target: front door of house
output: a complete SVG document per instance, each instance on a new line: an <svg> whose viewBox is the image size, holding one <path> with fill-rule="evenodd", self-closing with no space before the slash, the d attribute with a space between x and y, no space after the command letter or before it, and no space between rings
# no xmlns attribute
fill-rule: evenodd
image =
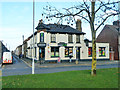
<svg viewBox="0 0 120 90"><path fill-rule="evenodd" d="M39 50L39 60L45 60L45 48L44 47L40 47Z"/></svg>
<svg viewBox="0 0 120 90"><path fill-rule="evenodd" d="M78 47L76 51L76 59L80 60L80 47Z"/></svg>

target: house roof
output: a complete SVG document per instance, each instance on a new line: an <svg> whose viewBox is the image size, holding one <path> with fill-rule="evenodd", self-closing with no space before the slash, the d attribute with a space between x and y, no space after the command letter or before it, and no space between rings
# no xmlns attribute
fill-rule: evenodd
<svg viewBox="0 0 120 90"><path fill-rule="evenodd" d="M98 42L106 42L104 41L108 42L109 40L109 42L115 39L115 41L118 37L119 33L118 34L119 27L115 25L105 25L103 29L98 36L96 40Z"/></svg>
<svg viewBox="0 0 120 90"><path fill-rule="evenodd" d="M106 26L105 30L106 28L110 29L116 33L118 33L120 27L119 27L115 25L106 25Z"/></svg>
<svg viewBox="0 0 120 90"><path fill-rule="evenodd" d="M115 25L105 25L105 26L102 31L101 31L97 38L99 37L99 35L102 35L100 34L105 35L109 35L111 38L111 36L117 37L119 33L118 34L119 28L119 27ZM114 37L112 37L112 38L113 38Z"/></svg>
<svg viewBox="0 0 120 90"><path fill-rule="evenodd" d="M98 36L96 40L97 42L104 43L109 43L110 47L112 47L115 52L115 60L119 59L118 58L118 41L119 31L119 27L115 25L105 25L103 29Z"/></svg>
<svg viewBox="0 0 120 90"><path fill-rule="evenodd" d="M80 32L80 31L71 27L67 25L57 24L42 24L44 23L40 24L40 22L36 28L38 30L46 29L47 32L54 33L63 33L76 34L86 34L84 32Z"/></svg>
<svg viewBox="0 0 120 90"><path fill-rule="evenodd" d="M49 29L51 28L47 25L42 23L39 23L37 27L35 29L39 30L44 29Z"/></svg>

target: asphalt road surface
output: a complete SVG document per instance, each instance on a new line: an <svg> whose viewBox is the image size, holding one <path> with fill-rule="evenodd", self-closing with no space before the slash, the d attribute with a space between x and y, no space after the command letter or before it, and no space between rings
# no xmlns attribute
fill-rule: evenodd
<svg viewBox="0 0 120 90"><path fill-rule="evenodd" d="M27 74L31 74L31 68L24 63L24 62L17 58L18 57L13 56L13 64L6 64L2 66L2 76L16 75L22 75Z"/></svg>
<svg viewBox="0 0 120 90"><path fill-rule="evenodd" d="M13 64L9 64L3 65L2 70L2 76L7 76L16 75L20 75L31 74L32 72L32 68L27 65L22 61L16 57L14 55L13 57ZM49 67L45 68L44 66L44 68L36 67L35 70L35 74L46 73L50 73L59 72L66 71L81 70L91 70L91 66L86 65L83 65L79 66L74 66L60 67ZM118 67L118 63L114 64L110 64L102 65L97 65L97 69L100 68L111 68Z"/></svg>

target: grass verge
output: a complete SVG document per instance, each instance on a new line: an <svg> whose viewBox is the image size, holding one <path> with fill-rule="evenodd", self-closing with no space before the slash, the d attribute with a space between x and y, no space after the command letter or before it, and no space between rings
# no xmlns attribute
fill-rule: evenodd
<svg viewBox="0 0 120 90"><path fill-rule="evenodd" d="M22 75L12 76L2 77L2 87L5 88L118 88L118 68L110 68L108 69L97 69L97 75L95 76L91 76L90 74L90 70L74 71L70 71L54 73L42 74L26 75Z"/></svg>

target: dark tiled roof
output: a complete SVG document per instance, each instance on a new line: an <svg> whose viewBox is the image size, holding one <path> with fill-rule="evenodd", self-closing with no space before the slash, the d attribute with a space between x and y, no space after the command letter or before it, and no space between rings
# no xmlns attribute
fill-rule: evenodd
<svg viewBox="0 0 120 90"><path fill-rule="evenodd" d="M53 24L45 24L41 23L43 24L37 24L39 25L35 28L38 30L47 29L46 31L48 32L55 33L63 33L76 34L86 34L84 32L80 32L80 31L71 27L67 25Z"/></svg>
<svg viewBox="0 0 120 90"><path fill-rule="evenodd" d="M37 27L35 29L39 30L44 29L49 29L51 28L47 25L42 23L42 24L39 23Z"/></svg>

